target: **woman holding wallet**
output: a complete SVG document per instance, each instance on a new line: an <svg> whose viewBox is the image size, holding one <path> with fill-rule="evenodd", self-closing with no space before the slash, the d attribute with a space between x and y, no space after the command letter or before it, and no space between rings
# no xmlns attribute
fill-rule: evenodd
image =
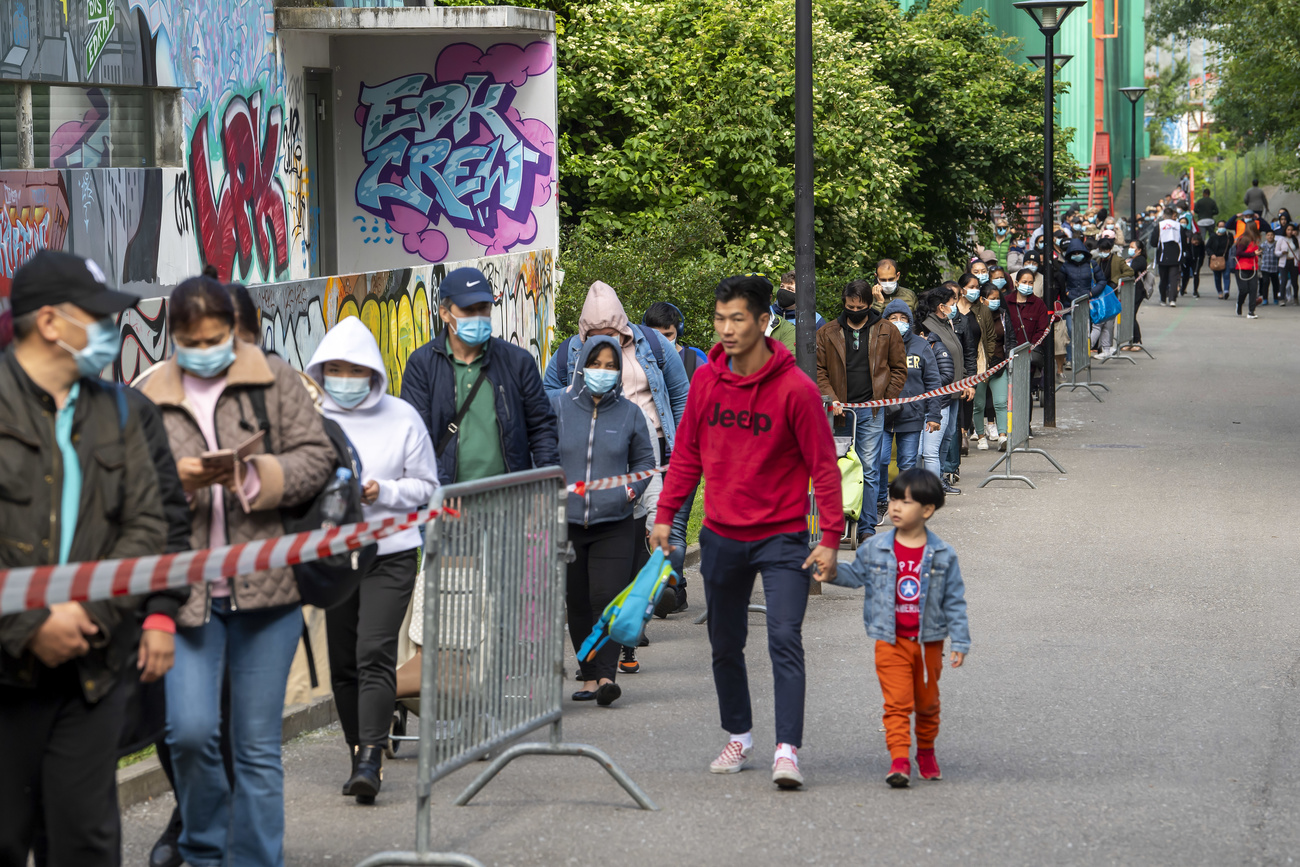
<svg viewBox="0 0 1300 867"><path fill-rule="evenodd" d="M176 663L167 680L167 733L183 827L178 846L187 865L213 867L224 863L265 867L282 867L284 822L281 720L287 678L302 627L297 588L291 567L256 572L196 587L177 618ZM275 537L285 533L279 509L305 503L318 495L335 466L335 454L311 399L293 368L234 337L234 310L229 294L217 280L201 275L182 282L169 298L168 317L176 354L154 370L140 390L159 407L191 510L191 544L195 550ZM220 699L223 670L229 673L234 790L226 778L219 749ZM213 455L229 449L236 455Z"/></svg>

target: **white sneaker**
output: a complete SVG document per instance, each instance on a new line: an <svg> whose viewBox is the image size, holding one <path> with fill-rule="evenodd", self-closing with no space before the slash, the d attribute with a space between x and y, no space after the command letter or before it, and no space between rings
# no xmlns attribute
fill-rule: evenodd
<svg viewBox="0 0 1300 867"><path fill-rule="evenodd" d="M775 759L772 776L772 782L782 789L792 789L801 787L805 782L796 760L785 756Z"/></svg>
<svg viewBox="0 0 1300 867"><path fill-rule="evenodd" d="M983 436L978 438L977 449L982 450L988 450L988 444L987 437Z"/></svg>
<svg viewBox="0 0 1300 867"><path fill-rule="evenodd" d="M1256 319L1259 317L1255 314L1251 313L1249 313L1246 318L1249 319Z"/></svg>
<svg viewBox="0 0 1300 867"><path fill-rule="evenodd" d="M1170 307L1176 307L1177 305L1176 301L1171 300L1168 305Z"/></svg>
<svg viewBox="0 0 1300 867"><path fill-rule="evenodd" d="M996 438L998 435L998 431L995 423L991 422L986 422L986 428L987 434L989 438Z"/></svg>
<svg viewBox="0 0 1300 867"><path fill-rule="evenodd" d="M712 762L709 769L711 773L720 774L738 773L748 767L748 759L752 749L743 747L738 741L729 740L719 757Z"/></svg>

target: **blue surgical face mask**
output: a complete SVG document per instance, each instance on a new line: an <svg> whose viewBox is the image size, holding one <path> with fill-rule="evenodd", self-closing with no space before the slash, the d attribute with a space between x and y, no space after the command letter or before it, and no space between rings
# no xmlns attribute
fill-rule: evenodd
<svg viewBox="0 0 1300 867"><path fill-rule="evenodd" d="M1027 263L1024 267L1028 270L1035 273L1037 272L1038 268L1037 264L1033 263Z"/></svg>
<svg viewBox="0 0 1300 867"><path fill-rule="evenodd" d="M947 317L950 321L951 320L955 319L957 314L957 310L955 306L950 307Z"/></svg>
<svg viewBox="0 0 1300 867"><path fill-rule="evenodd" d="M86 377L97 377L103 369L113 362L119 356L121 343L120 334L114 321L110 318L99 319L87 325L61 312L56 310L60 317L82 329L87 335L87 345L80 350L74 349L62 341L58 341L58 345L73 356L80 374Z"/></svg>
<svg viewBox="0 0 1300 867"><path fill-rule="evenodd" d="M196 348L176 345L176 363L184 370L196 376L206 379L213 378L227 369L235 361L234 340L233 335L223 343L207 348Z"/></svg>
<svg viewBox="0 0 1300 867"><path fill-rule="evenodd" d="M1000 308L1001 300L989 300L988 303L988 307L990 311L996 311Z"/></svg>
<svg viewBox="0 0 1300 867"><path fill-rule="evenodd" d="M484 344L491 336L491 322L490 317L455 317L456 324L455 331L460 340L469 346L474 347Z"/></svg>
<svg viewBox="0 0 1300 867"><path fill-rule="evenodd" d="M907 322L899 321L893 321L893 323L902 336L907 336L910 327Z"/></svg>
<svg viewBox="0 0 1300 867"><path fill-rule="evenodd" d="M324 378L324 390L334 401L344 408L351 409L361 403L371 392L371 377L354 377L336 376L327 374Z"/></svg>
<svg viewBox="0 0 1300 867"><path fill-rule="evenodd" d="M1216 229L1216 233L1220 235L1226 234L1226 228L1222 227L1220 227Z"/></svg>
<svg viewBox="0 0 1300 867"><path fill-rule="evenodd" d="M980 296L980 289L972 287L965 291L965 296L968 301L974 302L978 300Z"/></svg>
<svg viewBox="0 0 1300 867"><path fill-rule="evenodd" d="M1005 278L992 278L993 285L1000 289L1005 287L1006 283L1007 282Z"/></svg>
<svg viewBox="0 0 1300 867"><path fill-rule="evenodd" d="M1019 283L1016 288L1021 295L1026 297L1032 295L1034 290L1032 283Z"/></svg>
<svg viewBox="0 0 1300 867"><path fill-rule="evenodd" d="M588 391L594 395L601 396L609 392L619 380L621 372L617 370L610 370L598 368L588 368L583 370L583 377Z"/></svg>
<svg viewBox="0 0 1300 867"><path fill-rule="evenodd" d="M985 272L975 274L978 280L981 285L987 283L989 280L989 275Z"/></svg>

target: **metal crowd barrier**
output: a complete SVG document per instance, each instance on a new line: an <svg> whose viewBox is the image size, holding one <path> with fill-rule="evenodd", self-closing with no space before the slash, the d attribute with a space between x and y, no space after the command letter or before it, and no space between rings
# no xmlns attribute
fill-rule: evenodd
<svg viewBox="0 0 1300 867"><path fill-rule="evenodd" d="M1008 437L1007 450L989 470L990 475L979 484L980 489L992 481L1022 481L1036 489L1036 485L1026 476L1011 474L1011 459L1013 454L1039 454L1047 458L1062 475L1067 472L1046 450L1028 447L1032 408L1031 387L1032 383L1031 344L1027 342L1015 348L1011 353L1008 396ZM1004 473L993 475L993 471L1005 462Z"/></svg>
<svg viewBox="0 0 1300 867"><path fill-rule="evenodd" d="M1097 386L1109 392L1109 387L1102 383L1091 381L1088 377L1091 371L1091 322L1089 306L1090 299L1086 296L1075 301L1069 310L1071 381L1057 384L1056 391L1067 388L1073 391L1083 387L1100 402L1105 402L1093 389Z"/></svg>
<svg viewBox="0 0 1300 867"><path fill-rule="evenodd" d="M1154 360L1154 356L1141 344L1134 342L1136 318L1136 293L1146 289L1139 290L1137 279L1121 280L1119 296L1121 304L1121 312L1116 324L1115 343L1117 353L1130 349L1140 350ZM1128 355L1115 357L1123 357L1136 364L1135 359Z"/></svg>
<svg viewBox="0 0 1300 867"><path fill-rule="evenodd" d="M416 852L382 852L365 859L359 867L390 865L480 865L467 855L430 852L431 791L433 783L539 728L550 726L549 743L520 743L503 750L453 803L464 806L508 763L525 754L585 756L601 764L644 810L658 808L604 751L588 745L563 743L561 724L565 652L565 568L569 555L566 515L567 488L562 470L555 466L441 487L434 504L458 509L460 516L434 521L427 529L423 588L425 592L416 817Z"/></svg>
<svg viewBox="0 0 1300 867"><path fill-rule="evenodd" d="M1122 354L1123 345L1132 345L1135 302L1135 287L1133 278L1125 278L1120 280L1116 288L1116 293L1121 305L1121 311L1115 321L1113 337L1113 354L1101 358L1100 363L1104 364L1112 360L1126 360L1135 365L1137 361L1129 355Z"/></svg>

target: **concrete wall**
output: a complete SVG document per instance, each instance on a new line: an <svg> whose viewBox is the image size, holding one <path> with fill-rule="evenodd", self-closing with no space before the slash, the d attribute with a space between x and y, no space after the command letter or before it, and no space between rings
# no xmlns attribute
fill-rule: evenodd
<svg viewBox="0 0 1300 867"><path fill-rule="evenodd" d="M556 88L553 39L468 35L379 37L335 36L332 47L336 93L337 234L340 262L353 263L362 270L380 267L411 266L556 247L558 227L556 199Z"/></svg>

